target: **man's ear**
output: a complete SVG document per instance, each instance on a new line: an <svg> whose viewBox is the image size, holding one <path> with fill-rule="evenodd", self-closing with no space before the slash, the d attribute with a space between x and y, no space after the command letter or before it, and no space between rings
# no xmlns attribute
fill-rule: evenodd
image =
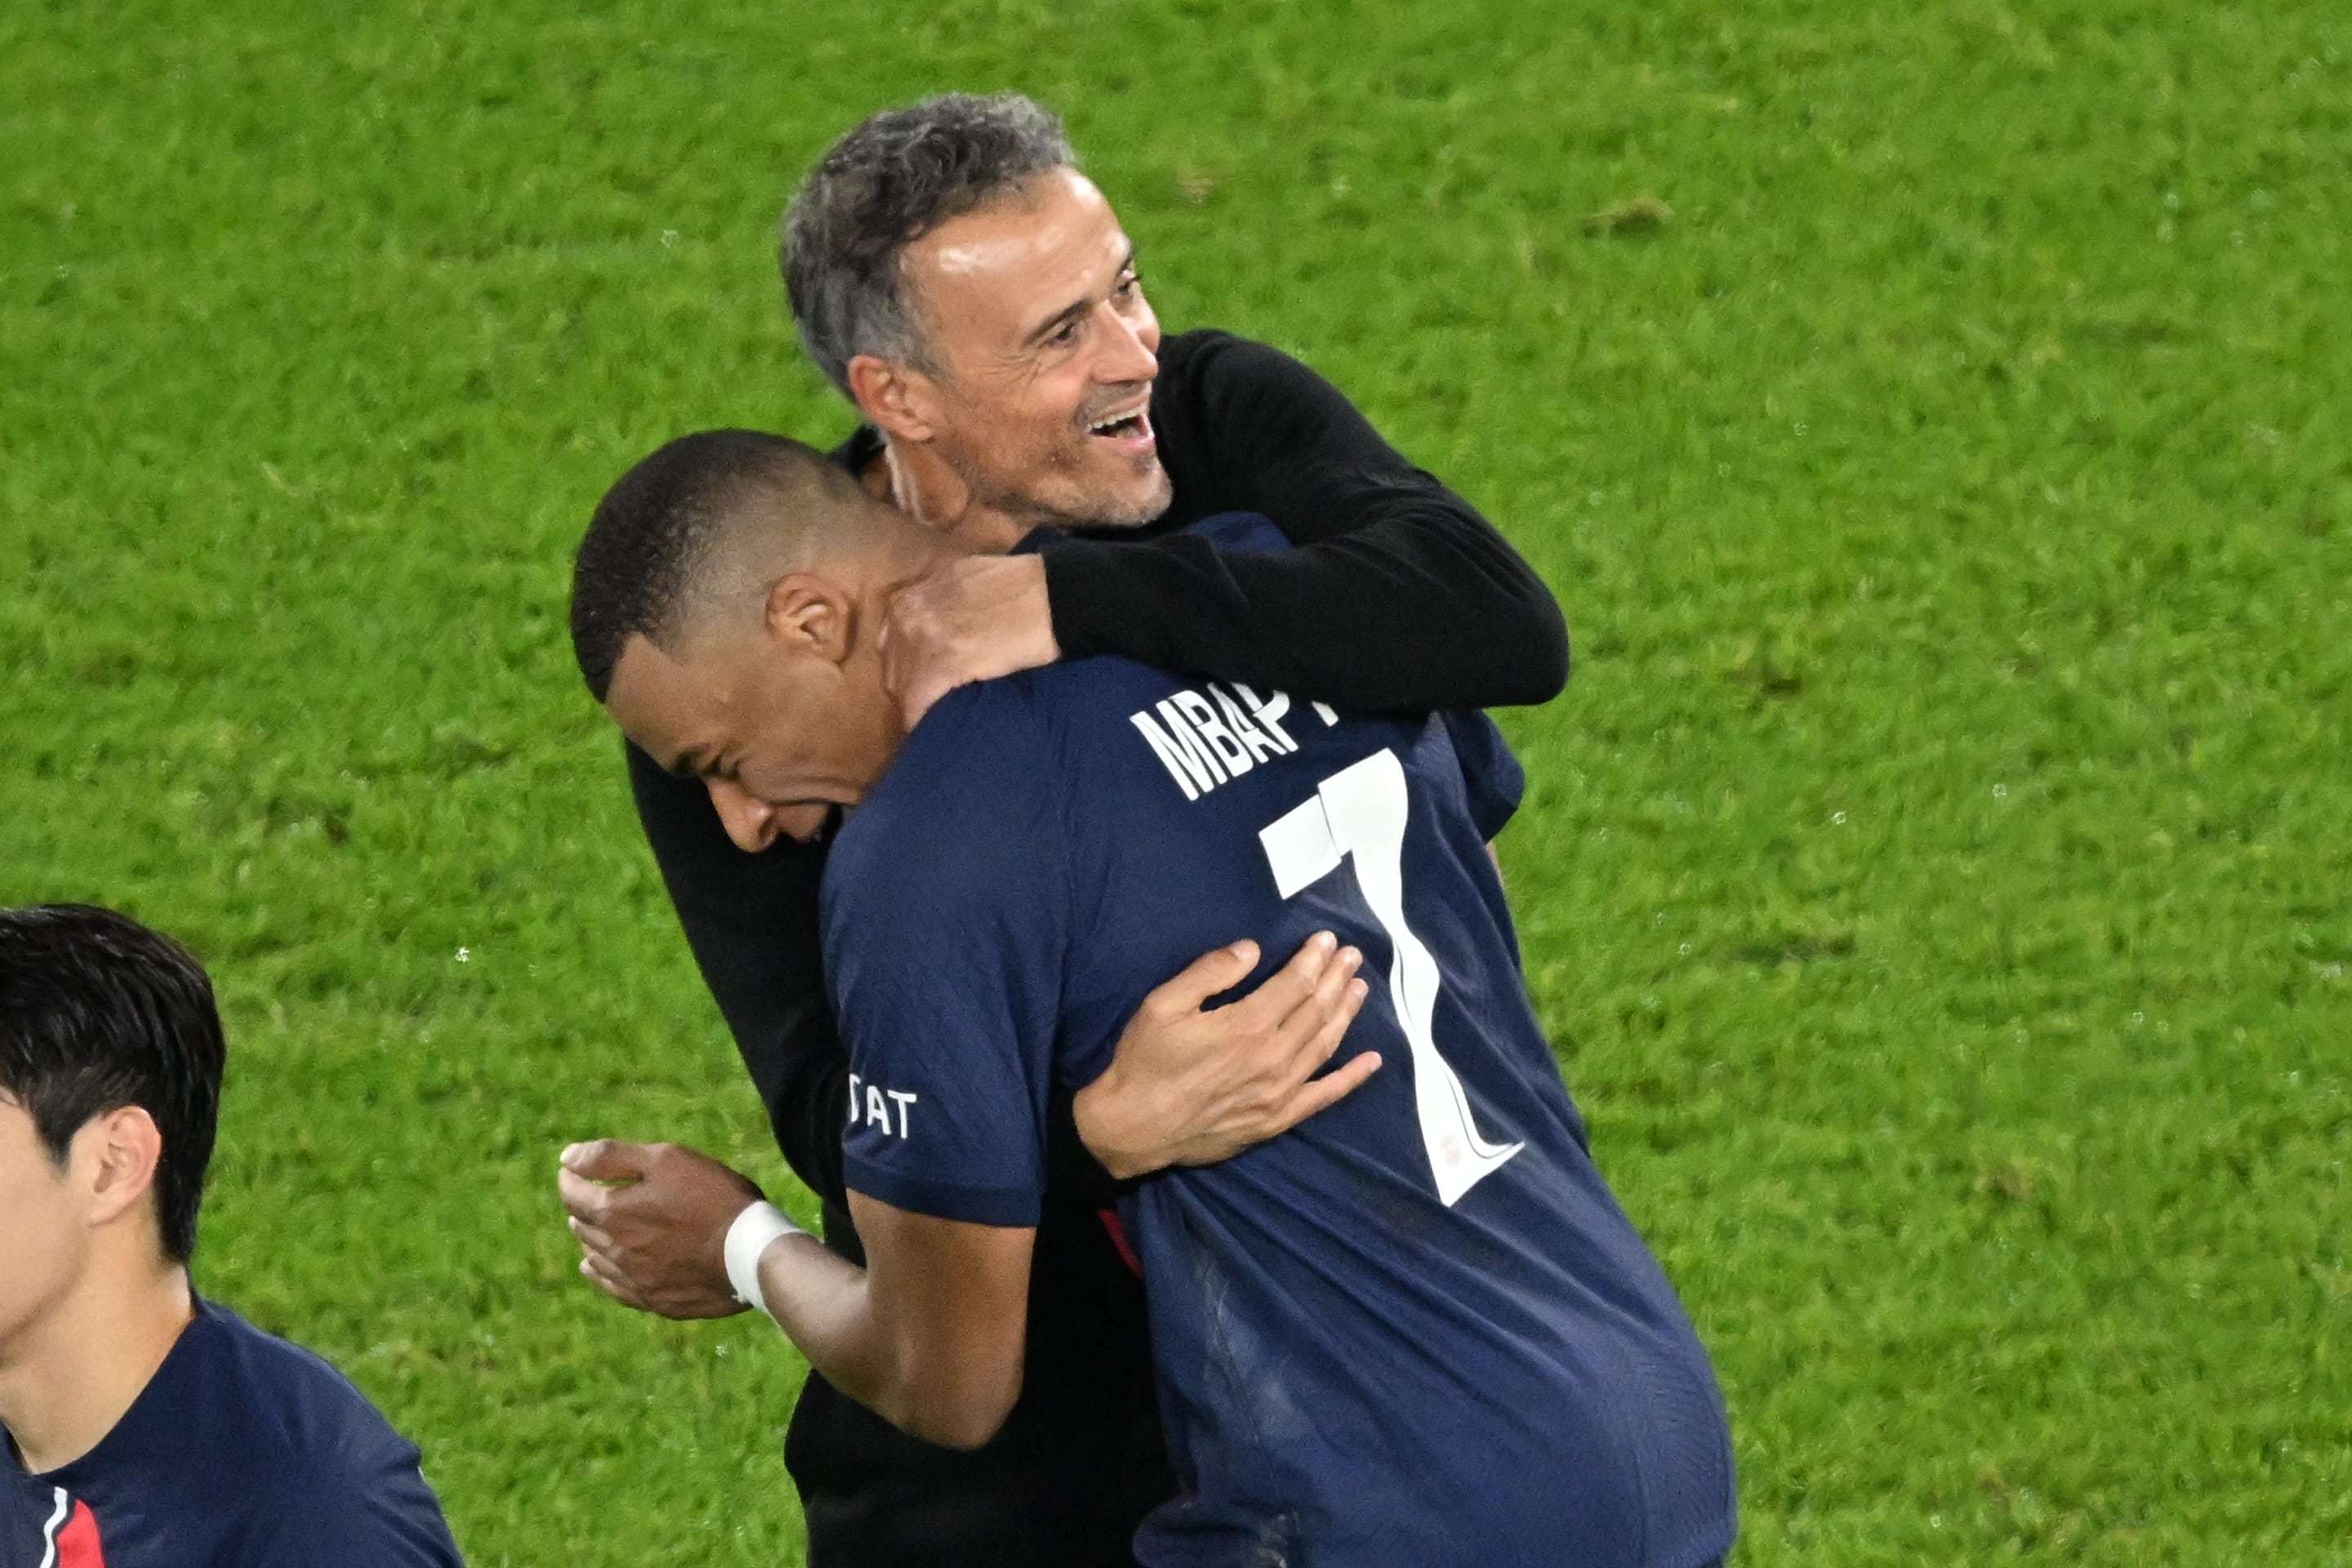
<svg viewBox="0 0 2352 1568"><path fill-rule="evenodd" d="M908 442L929 442L934 435L932 417L936 386L929 377L920 371L890 363L870 353L853 356L845 369L852 398L866 419L885 434Z"/></svg>
<svg viewBox="0 0 2352 1568"><path fill-rule="evenodd" d="M777 580L770 589L765 606L766 628L770 637L837 665L848 657L854 639L854 610L848 597L838 585L811 572L793 572Z"/></svg>
<svg viewBox="0 0 2352 1568"><path fill-rule="evenodd" d="M95 1117L76 1133L73 1149L74 1178L84 1183L90 1198L89 1223L95 1226L117 1222L151 1192L163 1149L163 1137L152 1115L142 1108L130 1105Z"/></svg>

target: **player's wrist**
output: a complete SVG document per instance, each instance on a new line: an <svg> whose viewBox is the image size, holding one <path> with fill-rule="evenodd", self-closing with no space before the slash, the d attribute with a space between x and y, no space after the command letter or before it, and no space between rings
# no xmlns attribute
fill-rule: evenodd
<svg viewBox="0 0 2352 1568"><path fill-rule="evenodd" d="M1082 1145L1115 1180L1130 1180L1157 1168L1149 1147L1139 1148L1123 1133L1117 1112L1124 1103L1117 1060L1073 1098L1073 1115Z"/></svg>
<svg viewBox="0 0 2352 1568"><path fill-rule="evenodd" d="M808 1234L780 1210L761 1198L753 1200L739 1213L729 1227L723 1248L726 1271L735 1297L741 1303L773 1318L767 1308L759 1276L759 1263L771 1244L785 1236Z"/></svg>

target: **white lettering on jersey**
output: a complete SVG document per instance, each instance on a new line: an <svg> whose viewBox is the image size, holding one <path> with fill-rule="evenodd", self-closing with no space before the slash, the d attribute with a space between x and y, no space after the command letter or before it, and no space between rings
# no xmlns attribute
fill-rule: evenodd
<svg viewBox="0 0 2352 1568"><path fill-rule="evenodd" d="M1250 753L1253 763L1285 754L1288 749L1258 728L1244 713L1239 701L1222 686L1212 685L1209 689L1230 729Z"/></svg>
<svg viewBox="0 0 2352 1568"><path fill-rule="evenodd" d="M1291 698L1276 689L1262 697L1247 685L1235 681L1230 688L1248 707L1255 725L1287 752L1295 752L1298 745L1277 722L1291 709Z"/></svg>
<svg viewBox="0 0 2352 1568"><path fill-rule="evenodd" d="M1129 719L1181 790L1187 801L1192 801L1224 782L1224 775L1209 751L1169 701L1158 703L1159 719L1166 723L1164 730L1150 712L1138 710Z"/></svg>
<svg viewBox="0 0 2352 1568"><path fill-rule="evenodd" d="M1240 776L1255 764L1251 755L1217 714L1206 698L1196 690L1181 690L1171 699L1232 776Z"/></svg>
<svg viewBox="0 0 2352 1568"><path fill-rule="evenodd" d="M915 1092L886 1089L866 1083L857 1074L850 1074L848 1126L853 1130L861 1125L879 1127L884 1132L904 1139L909 1134L909 1108L920 1099ZM895 1102L897 1110L895 1124L888 1102Z"/></svg>
<svg viewBox="0 0 2352 1568"><path fill-rule="evenodd" d="M1203 689L1183 689L1157 703L1153 710L1132 712L1129 720L1189 801L1196 799L1265 761L1297 751L1297 743L1278 722L1291 708L1291 699L1277 690L1263 695L1242 684L1207 683ZM1337 722L1336 713L1318 702L1313 705L1328 725Z"/></svg>
<svg viewBox="0 0 2352 1568"><path fill-rule="evenodd" d="M60 1529L72 1512L72 1500L63 1488L54 1488L55 1510L47 1521L44 1535L45 1551L40 1568L55 1568L57 1558L57 1537Z"/></svg>

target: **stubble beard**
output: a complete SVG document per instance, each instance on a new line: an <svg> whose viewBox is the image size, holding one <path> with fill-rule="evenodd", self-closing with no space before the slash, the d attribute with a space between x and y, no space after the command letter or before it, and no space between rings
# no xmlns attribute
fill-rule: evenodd
<svg viewBox="0 0 2352 1568"><path fill-rule="evenodd" d="M1172 497L1172 483L1154 451L1148 458L1148 473L1138 473L1135 487L1123 487L1120 495L1105 494L1102 504L1090 510L1090 516L1073 520L1068 526L1115 528L1135 528L1152 522L1165 512Z"/></svg>
<svg viewBox="0 0 2352 1568"><path fill-rule="evenodd" d="M1070 459L1091 455L1057 451L1020 477L1027 483L1005 484L976 498L1002 515L1020 519L1026 527L1057 530L1136 528L1155 521L1165 512L1172 498L1172 483L1155 449L1118 480L1088 471L1092 465Z"/></svg>

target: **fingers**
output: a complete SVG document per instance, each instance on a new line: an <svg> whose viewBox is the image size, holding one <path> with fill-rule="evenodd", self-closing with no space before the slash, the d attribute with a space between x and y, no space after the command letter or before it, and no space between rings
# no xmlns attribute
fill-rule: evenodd
<svg viewBox="0 0 2352 1568"><path fill-rule="evenodd" d="M909 727L948 689L971 679L957 618L960 563L951 562L895 592L886 606L877 647L882 658L885 689L899 699Z"/></svg>
<svg viewBox="0 0 2352 1568"><path fill-rule="evenodd" d="M886 689L898 698L910 725L953 687L1050 663L1060 656L1051 627L1051 612L1042 559L1035 556L974 556L949 562L896 592L886 609L881 647Z"/></svg>
<svg viewBox="0 0 2352 1568"><path fill-rule="evenodd" d="M1354 1091L1379 1069L1382 1060L1378 1053L1367 1051L1357 1056L1327 1077L1306 1083L1292 1099L1266 1136L1290 1129Z"/></svg>
<svg viewBox="0 0 2352 1568"><path fill-rule="evenodd" d="M1312 1076L1334 1055L1369 995L1369 984L1354 974L1362 954L1350 948L1335 956L1315 994L1297 1009L1286 1029L1303 1020L1314 1026L1301 1031L1299 1047L1289 1061L1287 1097L1264 1135L1270 1137L1291 1128L1352 1092L1380 1068L1379 1053L1365 1051L1320 1080Z"/></svg>
<svg viewBox="0 0 2352 1568"><path fill-rule="evenodd" d="M1318 931L1309 937L1285 965L1254 993L1244 1004L1257 1011L1270 1013L1276 1018L1287 1018L1300 1004L1309 998L1338 952L1337 938L1329 931Z"/></svg>
<svg viewBox="0 0 2352 1568"><path fill-rule="evenodd" d="M1360 950L1339 947L1334 934L1325 931L1310 936L1282 968L1233 1006L1247 1010L1234 1016L1239 1023L1256 1014L1265 1020L1265 1026L1286 1034L1309 1033L1330 1013L1363 959ZM1181 1016L1200 1010L1213 997L1243 983L1257 964L1261 951L1255 942L1244 940L1208 952L1150 994L1145 1005L1162 1014Z"/></svg>
<svg viewBox="0 0 2352 1568"><path fill-rule="evenodd" d="M1294 1027L1307 1028L1311 1020L1292 1021L1303 1008L1313 1006L1320 987L1344 985L1361 961L1361 952L1352 948L1341 949L1331 931L1320 931L1308 938L1281 970L1236 1005L1265 1021L1267 1026L1286 1033ZM1318 1008L1317 1017L1328 1009Z"/></svg>
<svg viewBox="0 0 2352 1568"><path fill-rule="evenodd" d="M1369 995L1369 984L1353 974L1353 965L1349 965L1344 977L1337 974L1340 965L1333 964L1336 981L1327 998L1324 988L1294 1016L1312 1026L1300 1029L1298 1046L1291 1059L1290 1068L1294 1083L1303 1081L1319 1068L1335 1052Z"/></svg>
<svg viewBox="0 0 2352 1568"><path fill-rule="evenodd" d="M1179 1015L1200 1011L1208 998L1241 984L1256 966L1260 951L1256 942L1244 940L1204 954L1148 995L1145 1005Z"/></svg>
<svg viewBox="0 0 2352 1568"><path fill-rule="evenodd" d="M586 1250L609 1257L617 1251L615 1243L610 1233L602 1227L574 1215L566 1220L572 1235Z"/></svg>
<svg viewBox="0 0 2352 1568"><path fill-rule="evenodd" d="M909 681L921 668L922 638L911 626L911 611L908 590L894 595L886 606L877 639L877 649L881 660L885 690L903 697Z"/></svg>
<svg viewBox="0 0 2352 1568"><path fill-rule="evenodd" d="M649 1150L644 1145L611 1139L601 1139L567 1146L559 1156L562 1168L590 1182L634 1181L643 1176Z"/></svg>
<svg viewBox="0 0 2352 1568"><path fill-rule="evenodd" d="M557 1181L559 1197L568 1214L576 1219L600 1225L607 1218L614 1189L601 1185L567 1169L559 1171Z"/></svg>
<svg viewBox="0 0 2352 1568"><path fill-rule="evenodd" d="M638 1310L651 1310L644 1299L625 1279L605 1260L594 1253L588 1253L581 1260L580 1272L606 1294Z"/></svg>
<svg viewBox="0 0 2352 1568"><path fill-rule="evenodd" d="M578 1270L610 1296L639 1310L648 1310L644 1297L615 1258L616 1249L610 1236L600 1227L584 1223L575 1217L567 1221L570 1230L583 1250Z"/></svg>
<svg viewBox="0 0 2352 1568"><path fill-rule="evenodd" d="M1356 977L1363 959L1360 950L1346 947L1334 953L1318 975L1313 991L1296 1006L1281 1026L1285 1034L1303 1041L1318 1037L1342 1010L1351 1019L1361 1002L1363 990Z"/></svg>

